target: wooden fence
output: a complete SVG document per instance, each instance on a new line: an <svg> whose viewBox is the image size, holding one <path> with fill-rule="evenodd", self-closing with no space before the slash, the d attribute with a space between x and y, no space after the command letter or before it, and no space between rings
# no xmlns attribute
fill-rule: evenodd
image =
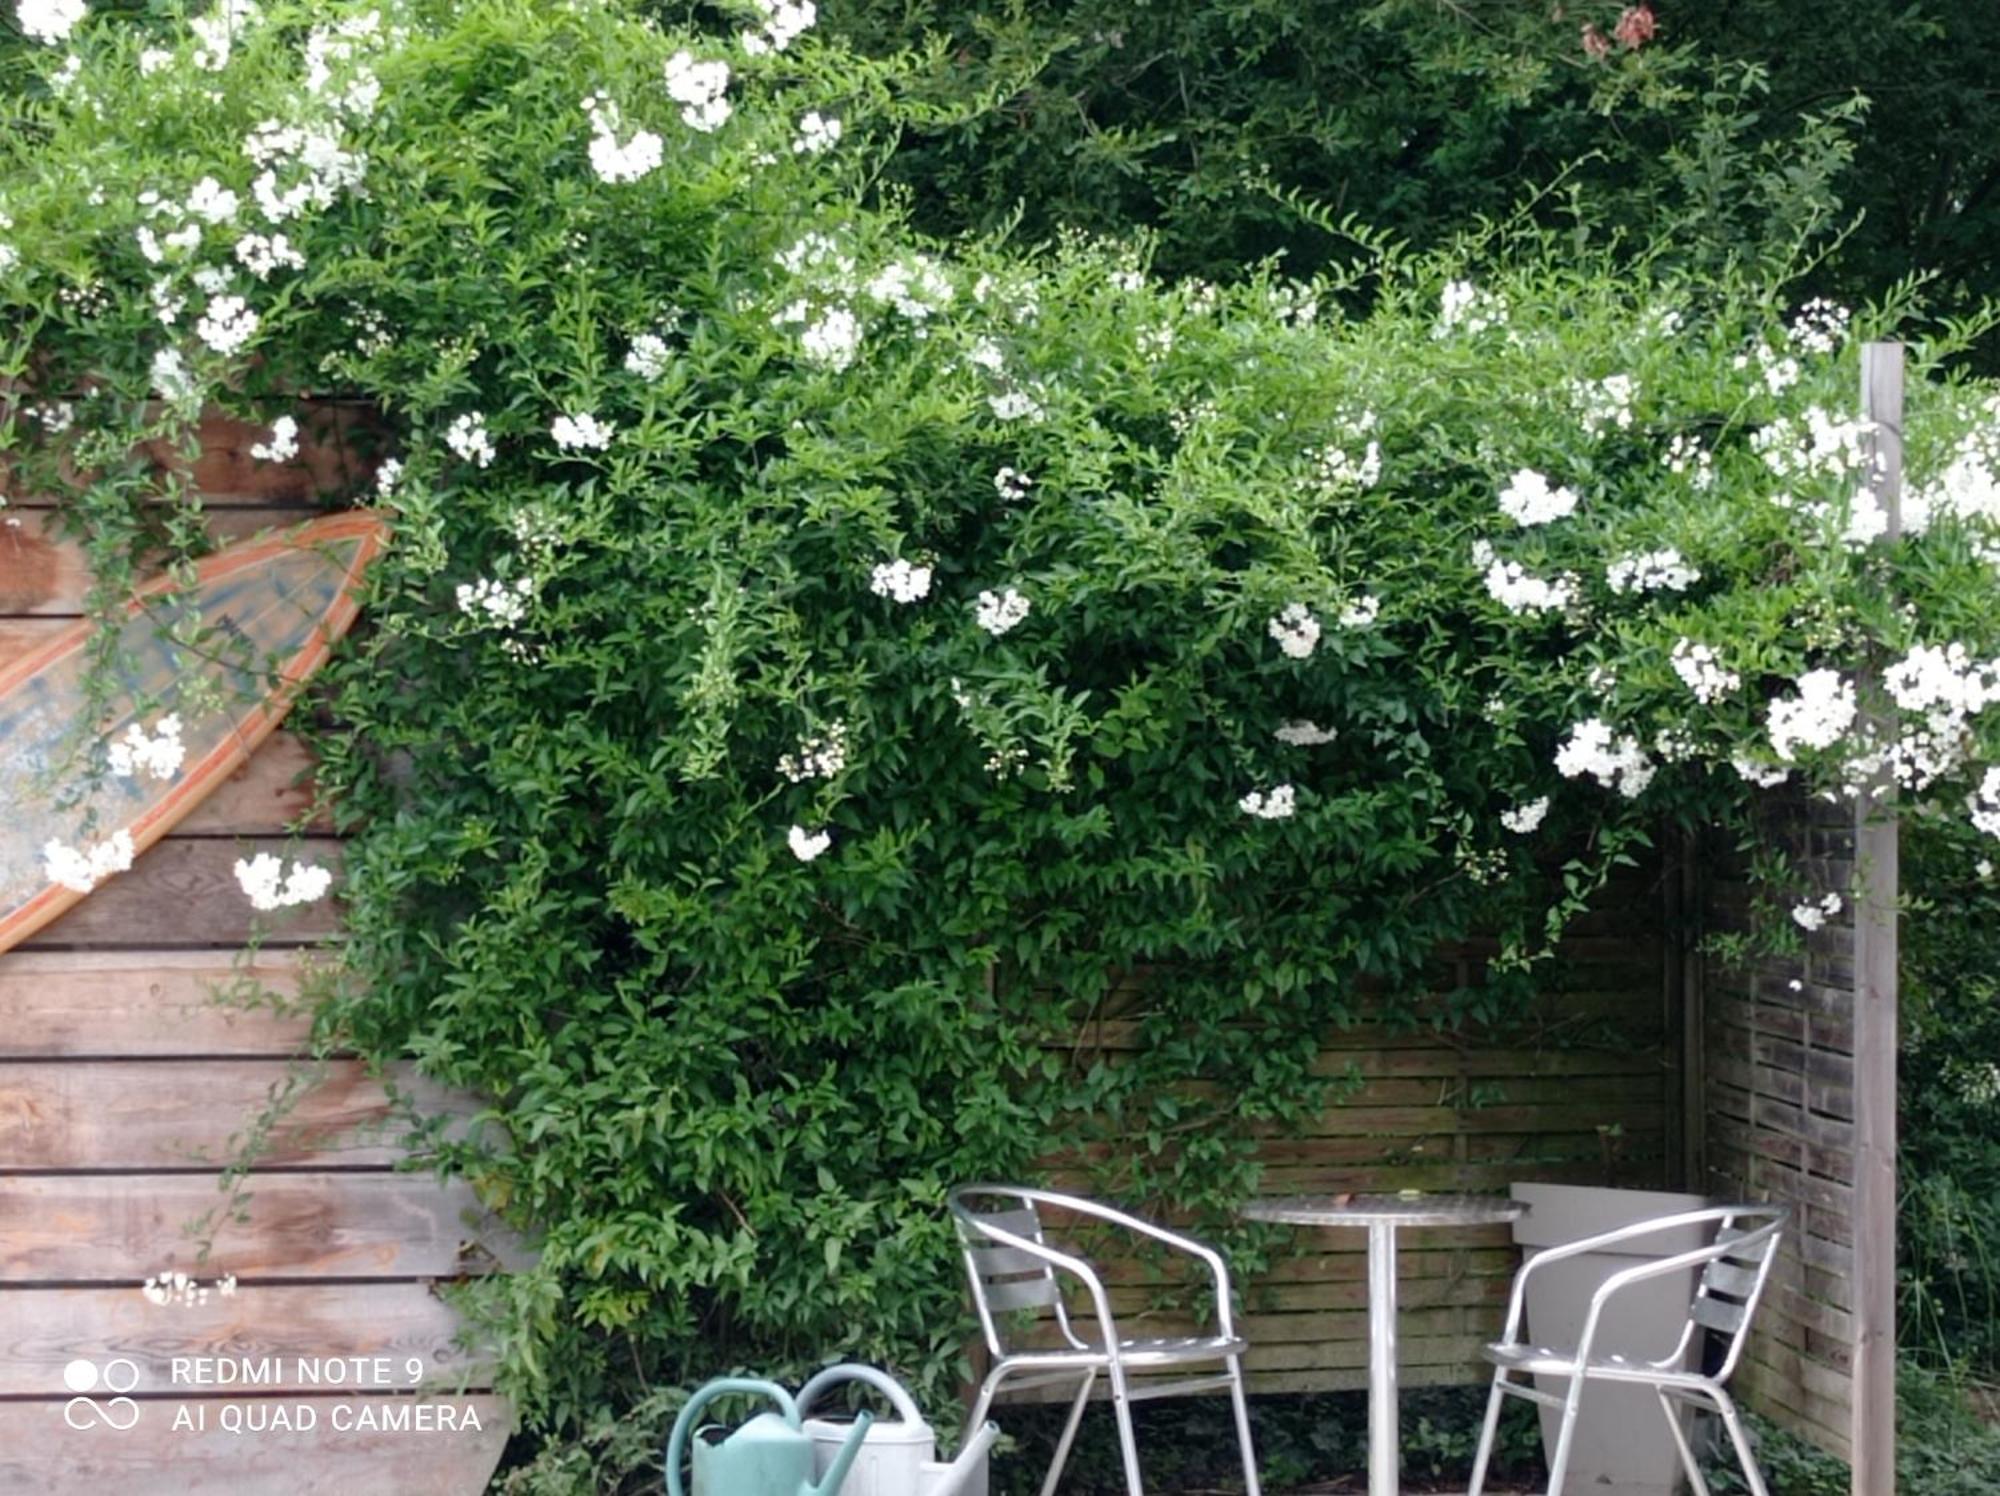
<svg viewBox="0 0 2000 1496"><path fill-rule="evenodd" d="M188 1228L222 1204L217 1167L290 1076L306 1032L303 1020L215 1001L216 990L246 973L282 992L297 986L305 947L334 931L335 908L323 904L280 919L248 965L251 908L231 874L236 858L287 847L287 827L307 805L305 750L280 732L167 839L21 948L0 956L0 1492L213 1491L248 1496L370 1492L462 1496L483 1489L508 1433L508 1414L453 1343L457 1323L433 1288L506 1252L463 1186L396 1170L389 1090L353 1060L330 1061L272 1134L247 1185L241 1216L223 1212L206 1258ZM0 665L47 639L78 616L89 579L80 551L58 538L50 512L18 497L0 516ZM215 533L225 540L300 520L342 457L322 443L288 466L253 462L247 450L263 431L211 421L197 470ZM412 1399L389 1395L416 1362L426 1377L471 1372L471 1394L447 1399L456 1428L397 1427ZM192 1385L198 1358L270 1364L275 1376L251 1388ZM142 1279L178 1269L209 1288L205 1302L155 1304L141 1292ZM309 1409L312 1429L236 1432L284 1409ZM300 855L337 867L339 844L314 827ZM79 1360L99 1370L86 1408L65 1372ZM111 1402L130 1376L137 1422ZM395 1083L440 1106L449 1100L403 1075Z"/></svg>
<svg viewBox="0 0 2000 1496"><path fill-rule="evenodd" d="M1269 1136L1258 1145L1262 1194L1396 1190L1503 1190L1514 1181L1563 1182L1659 1189L1680 1186L1680 996L1667 955L1665 882L1649 876L1615 886L1566 940L1533 1009L1505 1033L1461 1037L1368 1024L1325 1034L1316 1067L1325 1076L1353 1076L1357 1082L1303 1134ZM1364 1387L1367 1351L1365 1232L1306 1232L1243 1292L1252 1387L1265 1393ZM1399 1350L1404 1385L1455 1384L1483 1379L1478 1347L1497 1336L1519 1255L1505 1226L1403 1232L1399 1260ZM1120 1261L1110 1267L1113 1310L1144 1334L1192 1330L1196 1322L1156 1267ZM1081 1064L1130 1050L1136 1041L1143 986L1061 1047ZM1439 953L1456 982L1473 982L1492 948L1475 942ZM1057 1185L1101 1189L1101 1170L1060 1170Z"/></svg>

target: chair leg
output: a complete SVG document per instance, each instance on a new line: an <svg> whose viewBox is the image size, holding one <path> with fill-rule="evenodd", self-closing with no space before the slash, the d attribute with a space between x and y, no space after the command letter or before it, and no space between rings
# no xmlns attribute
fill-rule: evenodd
<svg viewBox="0 0 2000 1496"><path fill-rule="evenodd" d="M1556 1447L1550 1462L1549 1481L1546 1496L1561 1496L1571 1452L1585 1379L1580 1373L1570 1376L1570 1387L1564 1402Z"/></svg>
<svg viewBox="0 0 2000 1496"><path fill-rule="evenodd" d="M1504 1400L1502 1385L1505 1374L1504 1370L1496 1369L1475 1457L1469 1488L1469 1496L1482 1496L1490 1462L1495 1446L1498 1424Z"/></svg>
<svg viewBox="0 0 2000 1496"><path fill-rule="evenodd" d="M1769 1496L1768 1490L1755 1461L1738 1412L1732 1399L1719 1388L1715 1388L1712 1394L1736 1452L1752 1496Z"/></svg>
<svg viewBox="0 0 2000 1496"><path fill-rule="evenodd" d="M1009 1374L1010 1368L1004 1363L991 1369L981 1385L966 1424L967 1431L976 1431L986 1422L993 1402L998 1390Z"/></svg>
<svg viewBox="0 0 2000 1496"><path fill-rule="evenodd" d="M1114 1410L1117 1422L1122 1457L1125 1469L1128 1496L1144 1496L1134 1428L1131 1403L1122 1365L1114 1363L1109 1368Z"/></svg>
<svg viewBox="0 0 2000 1496"><path fill-rule="evenodd" d="M1246 1496L1261 1496L1257 1459L1254 1450L1244 1379L1240 1356L1230 1356L1227 1361L1231 1382L1231 1391L1246 1485Z"/></svg>
<svg viewBox="0 0 2000 1496"><path fill-rule="evenodd" d="M1709 1488L1700 1472L1698 1464L1687 1437L1679 1410L1663 1390L1655 1393L1671 1430L1674 1441L1690 1483L1693 1496L1710 1496Z"/></svg>
<svg viewBox="0 0 2000 1496"><path fill-rule="evenodd" d="M1054 1496L1072 1449L1073 1443L1095 1381L1096 1372L1093 1368L1085 1374L1055 1451L1039 1496Z"/></svg>

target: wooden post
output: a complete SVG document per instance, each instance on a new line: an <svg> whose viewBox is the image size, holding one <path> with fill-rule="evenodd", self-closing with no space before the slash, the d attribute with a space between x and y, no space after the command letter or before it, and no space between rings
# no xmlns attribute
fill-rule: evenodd
<svg viewBox="0 0 2000 1496"><path fill-rule="evenodd" d="M1855 1112L1854 1337L1851 1419L1853 1496L1893 1496L1895 1484L1897 1109L1899 852L1894 781L1885 772L1856 800L1854 920L1855 982L1854 1089ZM1861 372L1862 414L1875 425L1870 489L1887 514L1886 541L1892 544L1901 536L1904 370L1901 344L1874 342L1863 346ZM1860 680L1864 717L1886 736L1894 727L1882 704L1878 675L1872 661Z"/></svg>

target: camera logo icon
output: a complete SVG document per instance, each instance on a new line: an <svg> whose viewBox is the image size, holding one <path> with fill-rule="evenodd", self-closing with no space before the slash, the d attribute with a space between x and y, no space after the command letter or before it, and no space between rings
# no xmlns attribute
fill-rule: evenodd
<svg viewBox="0 0 2000 1496"><path fill-rule="evenodd" d="M134 1427L139 1417L139 1405L132 1398L121 1395L135 1388L139 1379L139 1368L130 1359L112 1358L101 1366L91 1360L79 1358L69 1362L62 1373L65 1386L73 1395L65 1405L63 1414L66 1424L73 1429L84 1430L101 1426L121 1431ZM93 1394L101 1391L113 1395L101 1401Z"/></svg>

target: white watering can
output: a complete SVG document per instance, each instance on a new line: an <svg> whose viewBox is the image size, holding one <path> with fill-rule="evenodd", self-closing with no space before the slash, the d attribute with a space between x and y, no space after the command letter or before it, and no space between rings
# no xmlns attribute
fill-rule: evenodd
<svg viewBox="0 0 2000 1496"><path fill-rule="evenodd" d="M887 1373L865 1365L842 1365L825 1369L806 1383L796 1401L804 1421L803 1430L814 1446L815 1479L831 1469L854 1431L851 1417L811 1416L814 1405L834 1386L859 1381L881 1392L895 1409L895 1420L879 1419L868 1427L861 1447L845 1477L827 1496L986 1496L989 1453L1001 1430L991 1421L971 1435L955 1461L948 1464L938 1461L935 1436L906 1389Z"/></svg>

